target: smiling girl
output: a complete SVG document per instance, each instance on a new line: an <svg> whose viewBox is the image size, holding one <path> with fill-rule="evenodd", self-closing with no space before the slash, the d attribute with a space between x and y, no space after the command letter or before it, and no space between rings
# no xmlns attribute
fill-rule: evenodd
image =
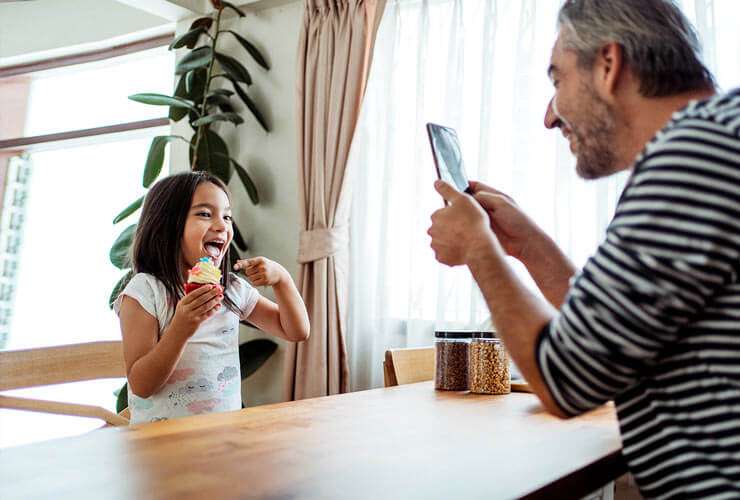
<svg viewBox="0 0 740 500"><path fill-rule="evenodd" d="M217 178L205 172L189 172L168 177L155 184L146 197L134 241L132 260L135 274L116 300L114 308L120 318L132 424L213 412L241 409L241 381L238 348L238 320L247 320L262 330L290 341L305 341L309 334L309 322L305 306L288 272L280 265L263 257L237 261L233 270L243 272L247 280L228 271L229 246L233 237L233 229L229 195L226 186ZM222 273L220 285L204 285L185 295L184 290L188 270L204 257L209 257ZM253 286L273 286L276 302L263 298Z"/></svg>

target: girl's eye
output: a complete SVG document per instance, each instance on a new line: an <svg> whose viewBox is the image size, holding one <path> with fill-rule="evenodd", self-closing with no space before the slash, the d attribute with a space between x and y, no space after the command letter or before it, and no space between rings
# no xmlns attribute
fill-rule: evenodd
<svg viewBox="0 0 740 500"><path fill-rule="evenodd" d="M224 215L224 219L227 221L231 222L233 221L233 217L229 215L225 216Z"/></svg>
<svg viewBox="0 0 740 500"><path fill-rule="evenodd" d="M199 212L195 215L206 217L210 217L210 213L208 212Z"/></svg>

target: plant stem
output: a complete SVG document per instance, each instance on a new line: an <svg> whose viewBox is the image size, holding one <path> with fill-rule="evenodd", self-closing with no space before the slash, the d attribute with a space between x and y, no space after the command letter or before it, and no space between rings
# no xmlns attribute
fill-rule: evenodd
<svg viewBox="0 0 740 500"><path fill-rule="evenodd" d="M207 74L205 86L203 93L203 97L201 105L201 116L206 116L206 99L210 86L212 73L215 60L216 46L220 31L220 21L223 7L218 10L215 25L215 35L212 39L212 58L209 64ZM204 127L207 125L200 125L198 128L191 166L191 170L194 170L198 159L198 149L203 133Z"/></svg>

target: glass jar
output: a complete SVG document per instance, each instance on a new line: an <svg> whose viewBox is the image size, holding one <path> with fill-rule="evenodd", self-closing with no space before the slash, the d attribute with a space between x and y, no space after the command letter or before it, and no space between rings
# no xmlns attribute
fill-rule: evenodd
<svg viewBox="0 0 740 500"><path fill-rule="evenodd" d="M470 341L469 366L469 383L471 392L483 394L507 394L511 392L511 384L508 355L501 341L488 332L482 332Z"/></svg>
<svg viewBox="0 0 740 500"><path fill-rule="evenodd" d="M469 361L469 344L474 332L467 331L436 331L435 336L435 389L440 390L461 391L468 390Z"/></svg>

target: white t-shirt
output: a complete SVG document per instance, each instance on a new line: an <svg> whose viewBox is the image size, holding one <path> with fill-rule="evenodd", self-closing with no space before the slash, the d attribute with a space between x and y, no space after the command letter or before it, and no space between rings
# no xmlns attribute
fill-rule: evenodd
<svg viewBox="0 0 740 500"><path fill-rule="evenodd" d="M241 380L238 347L238 327L240 318L223 305L216 314L202 323L187 342L181 357L165 386L157 393L147 398L138 397L129 390L128 399L132 424L162 420L206 413L236 410L241 409ZM113 305L117 315L124 295L134 299L158 321L160 339L175 313L168 303L165 285L153 276L145 273L138 273L131 279ZM226 293L242 311L241 318L246 318L251 314L260 296L258 291L237 275Z"/></svg>

